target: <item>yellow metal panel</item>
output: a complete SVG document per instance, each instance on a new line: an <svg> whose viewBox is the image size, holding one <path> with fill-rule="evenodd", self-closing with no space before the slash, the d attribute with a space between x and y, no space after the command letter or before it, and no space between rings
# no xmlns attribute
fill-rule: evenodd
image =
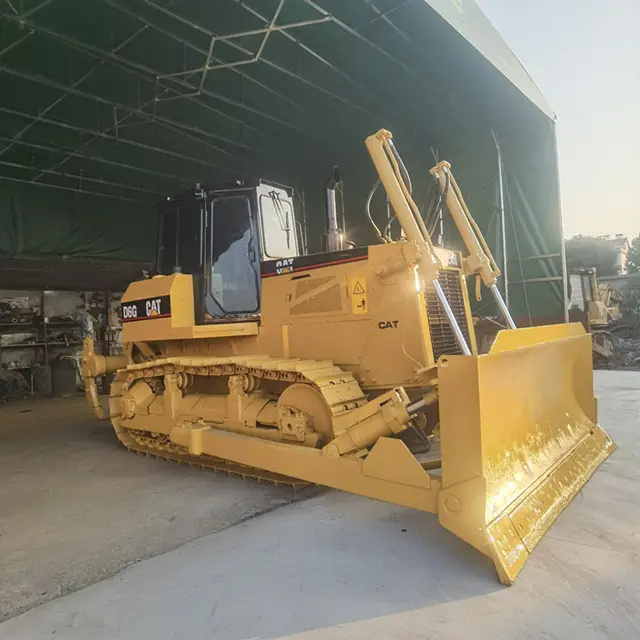
<svg viewBox="0 0 640 640"><path fill-rule="evenodd" d="M289 325L283 323L282 330L282 341L283 353L284 357L288 358L290 353L289 340Z"/></svg>
<svg viewBox="0 0 640 640"><path fill-rule="evenodd" d="M166 326L177 327L194 326L193 280L191 275L181 274L174 274L169 276L159 276L131 283L122 297L122 302L126 302L170 295L171 317L167 319L159 319L152 322L163 322ZM124 332L128 328L148 321L125 323Z"/></svg>
<svg viewBox="0 0 640 640"><path fill-rule="evenodd" d="M159 276L149 279L132 283L123 296L122 301L126 302L170 295L171 316L167 318L149 319L123 323L123 342L145 342L187 339L202 339L249 336L259 335L258 322L219 323L202 325L196 325L194 315L193 282L192 276L183 274L175 274L170 276Z"/></svg>
<svg viewBox="0 0 640 640"><path fill-rule="evenodd" d="M123 339L127 342L145 342L188 339L195 339L254 336L259 334L259 326L257 322L250 322L228 323L201 325L175 328L171 326L171 318L144 320L125 324L123 328Z"/></svg>
<svg viewBox="0 0 640 640"><path fill-rule="evenodd" d="M596 423L590 338L575 327L556 326L504 332L499 348L486 355L469 357L453 356L442 359L438 366L443 489L440 495L439 522L493 559L502 582L512 582L535 545L601 462L615 449L614 443Z"/></svg>
<svg viewBox="0 0 640 640"><path fill-rule="evenodd" d="M193 285L192 276L183 274L176 274L169 276L157 276L153 278L135 282L130 284L122 298L122 302L126 302L170 295L171 317L165 318L133 321L123 323L123 329L122 338L124 342L146 342L159 340L174 339L172 334L175 329L193 327L195 323L194 316Z"/></svg>
<svg viewBox="0 0 640 640"><path fill-rule="evenodd" d="M160 296L169 294L171 284L175 276L158 276L153 278L137 281L130 283L122 297L122 302L129 302L150 297Z"/></svg>
<svg viewBox="0 0 640 640"><path fill-rule="evenodd" d="M122 336L123 342L149 342L168 339L172 331L170 318L163 318L161 319L145 320L123 323Z"/></svg>
<svg viewBox="0 0 640 640"><path fill-rule="evenodd" d="M497 353L502 351L506 351L520 347L561 339L573 336L586 335L583 326L579 323L574 323L570 324L559 324L536 327L520 328L513 330L504 330L499 332L490 350L490 353Z"/></svg>
<svg viewBox="0 0 640 640"><path fill-rule="evenodd" d="M377 444L368 456L363 466L364 475L388 480L402 485L422 487L426 489L437 488L437 480L433 480L413 455L407 455L408 451L406 445L400 440L385 437L378 440ZM390 458L405 460L401 466L390 466Z"/></svg>
<svg viewBox="0 0 640 640"><path fill-rule="evenodd" d="M567 456L556 465L551 473L523 500L509 512L509 516L520 535L528 551L532 551L549 527L584 484L585 480L593 473L597 467L610 453L611 442L607 435L601 428L596 426L590 433L583 437Z"/></svg>
<svg viewBox="0 0 640 640"><path fill-rule="evenodd" d="M415 458L403 443L391 444L389 438L379 438L366 460L352 457L330 457L322 454L320 450L265 440L214 429L205 429L198 435L203 451L212 456L319 484L344 490L395 504L432 512L436 510L438 481L421 468L415 468ZM372 456L374 460L370 466L368 462ZM404 470L410 466L410 473Z"/></svg>
<svg viewBox="0 0 640 640"><path fill-rule="evenodd" d="M227 323L200 325L194 326L190 334L183 337L202 338L210 338L236 336L250 336L259 334L259 326L257 322L237 322L233 323Z"/></svg>

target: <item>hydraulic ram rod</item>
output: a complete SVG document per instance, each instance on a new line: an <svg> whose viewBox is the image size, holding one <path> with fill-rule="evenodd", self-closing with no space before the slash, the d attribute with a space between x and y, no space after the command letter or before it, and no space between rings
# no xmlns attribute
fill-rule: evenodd
<svg viewBox="0 0 640 640"><path fill-rule="evenodd" d="M465 202L460 189L455 180L449 162L443 161L432 168L431 172L437 181L446 203L447 207L466 246L469 254L465 259L465 270L467 274L477 274L491 291L509 329L517 328L515 323L496 284L501 273L487 244L477 224L474 220Z"/></svg>

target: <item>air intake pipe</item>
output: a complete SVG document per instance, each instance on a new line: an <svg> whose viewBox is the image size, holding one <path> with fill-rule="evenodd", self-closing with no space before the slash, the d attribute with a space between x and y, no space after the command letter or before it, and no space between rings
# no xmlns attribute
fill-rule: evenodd
<svg viewBox="0 0 640 640"><path fill-rule="evenodd" d="M341 182L341 174L338 166L334 166L328 180L325 185L326 217L325 246L325 251L338 251L343 249L343 235L338 226L338 217L336 199L336 188Z"/></svg>

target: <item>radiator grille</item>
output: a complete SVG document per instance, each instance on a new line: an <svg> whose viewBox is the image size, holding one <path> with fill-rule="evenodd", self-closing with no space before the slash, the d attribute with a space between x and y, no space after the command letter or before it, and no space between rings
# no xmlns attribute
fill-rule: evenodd
<svg viewBox="0 0 640 640"><path fill-rule="evenodd" d="M442 307L432 285L428 285L426 292L427 312L434 359L435 361L442 355L454 355L462 353ZM469 329L465 312L464 296L463 295L460 274L457 270L440 270L438 280L447 299L468 345L470 346Z"/></svg>

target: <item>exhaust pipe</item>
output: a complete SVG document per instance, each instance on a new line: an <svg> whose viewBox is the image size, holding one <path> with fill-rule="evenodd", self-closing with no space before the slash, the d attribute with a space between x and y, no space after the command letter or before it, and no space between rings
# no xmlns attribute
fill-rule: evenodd
<svg viewBox="0 0 640 640"><path fill-rule="evenodd" d="M343 249L343 237L338 225L338 219L336 199L336 186L341 183L341 174L338 166L334 166L330 176L325 185L326 215L325 251L338 251Z"/></svg>

